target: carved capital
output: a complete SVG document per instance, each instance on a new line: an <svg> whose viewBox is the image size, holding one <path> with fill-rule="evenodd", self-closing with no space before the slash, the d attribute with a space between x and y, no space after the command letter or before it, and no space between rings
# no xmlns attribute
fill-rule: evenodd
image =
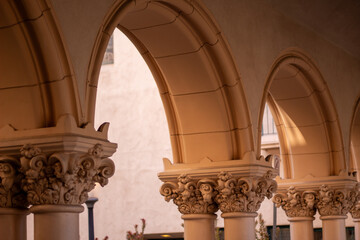
<svg viewBox="0 0 360 240"><path fill-rule="evenodd" d="M341 215L345 216L348 213L355 203L357 199L357 193L355 188L351 188L347 189L346 188L338 189L334 189L326 185L322 185L319 191L317 196L318 200L317 207L319 212L321 216L326 216Z"/></svg>
<svg viewBox="0 0 360 240"><path fill-rule="evenodd" d="M88 153L70 152L61 152L48 155L41 152L41 150L30 145L25 145L21 150L22 157L20 159L21 167L20 171L24 176L22 183L22 189L26 192L28 202L33 205L48 204L82 204L87 200L88 194L95 186L96 181L102 186L108 184L108 178L114 174L115 169L113 161L108 158L102 156L102 145L96 144L93 148L89 149Z"/></svg>
<svg viewBox="0 0 360 240"><path fill-rule="evenodd" d="M312 217L315 215L316 211L317 196L315 191L299 191L295 189L292 185L288 190L286 194L279 193L274 196L272 200L276 205L276 207L282 207L288 217Z"/></svg>
<svg viewBox="0 0 360 240"><path fill-rule="evenodd" d="M21 182L23 175L19 173L20 163L17 159L10 157L5 156L0 158L0 207L5 208L24 208L29 205L26 199L25 192L21 188Z"/></svg>
<svg viewBox="0 0 360 240"><path fill-rule="evenodd" d="M272 178L272 173L270 172L266 173L263 177L247 177L237 178L233 177L230 173L225 172L221 172L218 177L218 184L217 191L219 192L215 199L218 204L220 209L223 213L236 212L255 212L259 209L261 204L265 197L270 198L277 188L277 184Z"/></svg>
<svg viewBox="0 0 360 240"><path fill-rule="evenodd" d="M183 214L202 214L215 213L218 209L214 199L217 193L216 188L216 182L212 180L208 179L194 180L186 174L183 174L178 177L178 182L165 182L160 189L160 193L164 196L166 201L170 201L172 199L174 203L178 206L179 211Z"/></svg>

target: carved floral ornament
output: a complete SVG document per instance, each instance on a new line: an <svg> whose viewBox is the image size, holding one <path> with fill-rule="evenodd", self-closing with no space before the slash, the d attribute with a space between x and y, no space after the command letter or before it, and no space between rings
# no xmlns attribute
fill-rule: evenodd
<svg viewBox="0 0 360 240"><path fill-rule="evenodd" d="M288 217L313 217L318 209L320 215L323 216L345 215L357 205L355 203L358 197L358 192L356 188L346 189L347 188L339 189L334 189L326 185L322 185L319 190L313 191L299 191L292 187L289 188L286 194L279 193L274 196L273 201L277 207L282 207L285 211Z"/></svg>
<svg viewBox="0 0 360 240"><path fill-rule="evenodd" d="M82 204L88 199L88 194L95 186L96 181L102 186L108 184L108 178L114 174L115 168L112 160L102 156L102 146L97 143L94 147L89 149L88 153L70 152L65 152L55 153L49 156L41 152L41 150L30 145L26 145L20 149L21 154L20 161L12 158L6 158L9 160L0 160L0 207L25 207L29 205L50 204ZM8 196L6 202L4 196ZM16 196L21 194L21 198ZM21 205L17 203L21 200Z"/></svg>
<svg viewBox="0 0 360 240"><path fill-rule="evenodd" d="M183 214L198 214L215 213L219 207L222 212L256 212L260 207L261 202L263 201L265 197L271 198L273 192L275 192L277 185L275 181L271 179L272 175L270 171L262 177L235 178L229 173L223 172L218 175L217 181L209 179L194 180L185 174L178 176L178 182L167 182L162 185L160 192L165 198L166 202L172 200L178 207L179 211Z"/></svg>

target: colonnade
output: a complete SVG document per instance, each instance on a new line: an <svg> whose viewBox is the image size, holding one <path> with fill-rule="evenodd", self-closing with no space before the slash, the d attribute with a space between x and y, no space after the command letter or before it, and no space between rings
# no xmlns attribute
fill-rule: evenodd
<svg viewBox="0 0 360 240"><path fill-rule="evenodd" d="M350 212L354 220L355 228L355 239L360 240L358 221L358 217L360 213L360 209L358 204L359 198L359 190L355 178L348 176L332 176L334 177L316 178L310 180L294 181L287 181L283 184L279 181L278 193L272 198L277 207L282 207L288 217L290 224L290 235L292 240L306 239L310 240L314 239L313 221L317 211L320 215L320 219L322 222L322 234L324 240L331 240L346 239L346 233L345 220ZM292 185L288 187L290 182Z"/></svg>

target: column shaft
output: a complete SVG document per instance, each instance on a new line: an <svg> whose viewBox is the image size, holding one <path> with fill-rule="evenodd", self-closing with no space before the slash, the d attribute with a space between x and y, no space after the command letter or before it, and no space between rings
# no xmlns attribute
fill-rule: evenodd
<svg viewBox="0 0 360 240"><path fill-rule="evenodd" d="M85 209L80 205L38 205L30 208L30 210L34 215L34 240L59 240L70 239L74 240L79 239L79 214Z"/></svg>
<svg viewBox="0 0 360 240"><path fill-rule="evenodd" d="M323 226L322 232L323 236L323 240L333 240L346 239L346 233L345 222L346 216L321 216L320 218L322 221L322 228Z"/></svg>
<svg viewBox="0 0 360 240"><path fill-rule="evenodd" d="M301 240L305 239L308 240L312 240L314 239L314 235L313 224L314 217L292 217L288 219L290 223L290 232L291 240Z"/></svg>
<svg viewBox="0 0 360 240"><path fill-rule="evenodd" d="M25 240L27 239L26 222L26 217L29 213L27 209L5 208L0 208L0 238L3 240Z"/></svg>
<svg viewBox="0 0 360 240"><path fill-rule="evenodd" d="M355 231L355 240L360 240L360 219L355 219L355 218L353 219Z"/></svg>
<svg viewBox="0 0 360 240"><path fill-rule="evenodd" d="M225 237L226 240L254 240L255 238L255 218L257 215L257 213L248 213L236 212L232 212L230 213L224 213L221 215L224 219Z"/></svg>
<svg viewBox="0 0 360 240"><path fill-rule="evenodd" d="M184 239L187 240L197 240L201 239L206 240L215 240L215 220L217 216L214 214L185 214L187 215L182 215L182 219L184 220Z"/></svg>

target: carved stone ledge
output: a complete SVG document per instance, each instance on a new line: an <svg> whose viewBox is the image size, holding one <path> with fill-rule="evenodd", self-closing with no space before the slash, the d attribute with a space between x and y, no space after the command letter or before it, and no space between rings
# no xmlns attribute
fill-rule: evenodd
<svg viewBox="0 0 360 240"><path fill-rule="evenodd" d="M316 197L317 193L314 191L298 191L293 186L288 189L287 194L279 193L274 196L272 200L276 205L276 207L282 207L288 217L313 217L316 212L316 204L318 200Z"/></svg>
<svg viewBox="0 0 360 240"><path fill-rule="evenodd" d="M340 215L344 216L351 210L354 205L357 199L357 192L355 188L348 189L344 188L340 189L336 189L332 188L327 185L322 185L319 190L317 196L318 200L317 207L319 212L321 216L329 216Z"/></svg>
<svg viewBox="0 0 360 240"><path fill-rule="evenodd" d="M220 209L223 213L238 212L245 212L252 213L257 211L260 207L265 197L270 198L277 188L277 184L272 178L273 176L271 170L264 175L265 176L259 177L246 177L234 178L231 174L227 172L223 172L219 174L218 179L218 183L217 190L219 193L215 199L218 204Z"/></svg>
<svg viewBox="0 0 360 240"><path fill-rule="evenodd" d="M178 182L165 182L160 189L160 193L164 196L166 201L170 201L172 199L174 203L178 206L179 211L183 214L210 214L214 213L219 209L213 199L217 195L216 186L216 182L210 179L194 180L186 174L183 174L178 177Z"/></svg>
<svg viewBox="0 0 360 240"><path fill-rule="evenodd" d="M77 152L60 152L49 155L44 154L40 149L30 145L25 145L21 150L22 157L20 159L21 166L20 171L24 176L22 183L22 189L26 192L28 202L33 205L48 204L82 204L87 200L88 194L95 186L96 181L102 186L108 184L108 178L114 174L115 169L113 161L102 154L103 149L101 144L97 144L89 149L87 153Z"/></svg>
<svg viewBox="0 0 360 240"><path fill-rule="evenodd" d="M19 173L20 163L17 159L11 157L3 156L0 159L0 208L25 208L29 205L26 198L26 194L21 188L21 182L23 178L23 174Z"/></svg>

